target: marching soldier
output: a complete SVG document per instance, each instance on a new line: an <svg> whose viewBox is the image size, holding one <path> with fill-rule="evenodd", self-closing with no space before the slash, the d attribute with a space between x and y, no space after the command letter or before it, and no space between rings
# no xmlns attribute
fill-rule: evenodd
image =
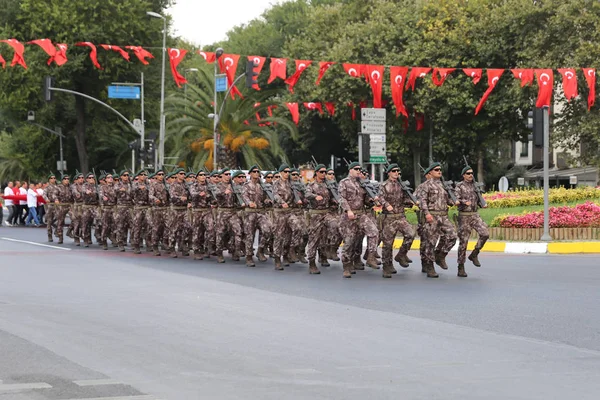
<svg viewBox="0 0 600 400"><path fill-rule="evenodd" d="M426 260L425 253L426 242L423 237L423 228L426 222L425 217L421 209L417 213L417 222L418 220L417 229L417 235L419 236L420 240L419 252L420 256L422 269L421 272L423 273L427 273L427 264ZM424 187L424 181L416 189L414 194L417 199L419 199L421 195L420 194ZM431 171L425 175L426 181L432 178Z"/></svg>
<svg viewBox="0 0 600 400"><path fill-rule="evenodd" d="M214 224L211 205L214 201L207 185L207 179L205 171L199 170L196 176L196 181L189 186L192 217L191 225L192 233L192 246L195 260L202 260L205 254L209 254L211 250L209 248L207 239L213 234Z"/></svg>
<svg viewBox="0 0 600 400"><path fill-rule="evenodd" d="M48 185L44 193L47 209L46 216L47 228L48 242L53 242L53 224L55 223L56 217L58 213L57 206L55 206L59 189L56 183L56 178L55 174L50 174L48 177Z"/></svg>
<svg viewBox="0 0 600 400"><path fill-rule="evenodd" d="M103 250L108 250L107 241L110 235L114 235L114 221L115 209L117 202L117 195L113 175L109 173L105 177L106 185L100 187L100 194L102 201L101 236L100 242L103 246ZM114 239L114 236L110 237Z"/></svg>
<svg viewBox="0 0 600 400"><path fill-rule="evenodd" d="M189 194L185 182L185 171L181 168L179 168L172 173L176 176L176 180L169 185L169 195L171 203L171 215L169 225L169 249L172 258L177 258L176 244L184 257L188 251L184 247L184 235L186 231L185 224L185 219L189 201Z"/></svg>
<svg viewBox="0 0 600 400"><path fill-rule="evenodd" d="M254 267L253 254L253 246L256 229L259 229L259 242L256 257L262 262L268 261L264 254L264 250L271 238L272 230L272 225L265 208L266 204L270 201L262 187L261 182L260 170L257 165L252 165L249 170L251 180L245 184L243 190L243 200L246 205L245 214L244 225L246 260L247 267Z"/></svg>
<svg viewBox="0 0 600 400"><path fill-rule="evenodd" d="M392 260L393 248L393 244L397 233L400 232L403 236L403 243L396 256L395 259L402 267L407 268L410 262L407 254L411 247L414 237L414 232L412 227L406 219L404 211L405 206L412 206L412 202L407 197L402 189L399 181L400 177L400 169L398 165L394 163L389 165L386 170L388 178L380 187L379 196L381 204L384 210L382 225L382 231L383 249L382 253L383 263L383 278L391 278L392 274L396 273Z"/></svg>
<svg viewBox="0 0 600 400"><path fill-rule="evenodd" d="M231 178L231 171L227 168L221 171L222 181L216 185L216 194L218 207L216 225L216 245L217 261L224 264L223 252L227 243L226 239L233 239L234 244L231 255L233 261L239 261L239 250L242 245L243 224L238 214L240 205L233 188ZM240 171L236 171L236 177L244 173Z"/></svg>
<svg viewBox="0 0 600 400"><path fill-rule="evenodd" d="M128 231L131 227L131 208L133 204L130 180L130 173L127 169L120 173L120 181L115 188L117 199L116 212L114 218L116 229L116 239L119 247L119 251L124 252L128 237Z"/></svg>
<svg viewBox="0 0 600 400"><path fill-rule="evenodd" d="M84 243L84 247L88 247L92 243L91 234L93 224L96 217L96 213L98 205L98 196L95 179L95 175L93 173L89 173L86 177L86 183L83 184L81 190L83 201L82 209L81 226L82 238Z"/></svg>
<svg viewBox="0 0 600 400"><path fill-rule="evenodd" d="M146 171L141 170L136 174L137 180L132 184L131 191L133 206L131 231L133 250L134 254L141 254L140 246L142 245L142 233L145 229L147 224L146 217L149 207L149 191L148 184L146 181Z"/></svg>
<svg viewBox="0 0 600 400"><path fill-rule="evenodd" d="M339 191L342 211L343 211L340 223L340 229L344 243L342 261L344 270L343 275L344 278L351 278L352 268L352 262L355 257L354 251L357 246L357 241L362 241L362 236L367 236L367 265L374 269L378 269L377 260L375 256L378 239L378 231L376 226L372 219L365 211L365 207L371 200L367 195L366 190L361 187L359 181L361 178L361 165L357 162L352 162L349 166L349 176L341 181L339 185Z"/></svg>
<svg viewBox="0 0 600 400"><path fill-rule="evenodd" d="M150 241L155 256L160 256L159 245L164 242L166 234L165 235L166 230L165 226L168 219L168 205L169 207L168 191L164 181L165 173L163 169L159 169L155 174L155 178L153 182L150 183L148 195L149 199L149 203L152 207L151 212L152 225L149 229ZM163 249L167 247L169 246L164 246Z"/></svg>
<svg viewBox="0 0 600 400"><path fill-rule="evenodd" d="M441 168L441 164L436 162L431 164L425 171L426 174L431 172L431 178L424 182L419 193L419 205L425 217L425 221L422 231L423 235L421 240L425 240L425 266L427 270L427 277L432 278L439 277L435 270L434 261L443 269L448 269L445 258L456 242L457 236L454 226L450 221L448 217L448 207L453 205L448 194L441 181L442 173ZM441 236L443 236L439 244L436 250L436 245Z"/></svg>
<svg viewBox="0 0 600 400"><path fill-rule="evenodd" d="M467 277L464 266L468 241L471 231L474 230L478 233L479 237L474 249L468 258L476 267L480 267L481 265L478 259L478 254L488 239L489 235L488 227L477 212L479 203L478 196L474 180L473 169L469 166L465 166L462 171L463 180L456 185L456 195L458 203L458 235L459 239L458 256L458 277Z"/></svg>
<svg viewBox="0 0 600 400"><path fill-rule="evenodd" d="M58 244L63 244L63 239L64 225L66 216L69 212L73 203L73 197L72 193L70 189L69 181L70 179L69 175L63 174L61 178L61 185L58 185L58 191L54 203L57 208L56 212L57 226L55 233L58 239Z"/></svg>
<svg viewBox="0 0 600 400"><path fill-rule="evenodd" d="M341 234L339 232L339 220L338 222L338 229L334 232L330 232L329 240L328 241L329 245L328 250L328 258L334 261L341 261L338 255L338 251L342 240ZM327 168L326 177L328 184L332 186L335 191L339 193L339 187L335 175L335 170L332 168ZM339 219L339 212L336 212L336 215Z"/></svg>
<svg viewBox="0 0 600 400"><path fill-rule="evenodd" d="M70 185L70 189L73 197L73 204L70 215L71 217L71 221L69 228L67 232L67 236L73 237L75 242L76 246L80 246L81 228L81 224L83 197L81 192L83 183L83 174L77 173L75 176L73 184Z"/></svg>

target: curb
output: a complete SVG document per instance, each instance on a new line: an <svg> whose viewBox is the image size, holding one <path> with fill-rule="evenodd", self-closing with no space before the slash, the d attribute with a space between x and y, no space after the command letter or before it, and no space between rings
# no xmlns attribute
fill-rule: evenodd
<svg viewBox="0 0 600 400"><path fill-rule="evenodd" d="M539 242L512 242L488 241L483 247L482 252L493 252L511 254L571 254L600 253L600 241L590 242L553 242L549 243ZM420 239L415 239L410 250L419 250L420 244ZM395 239L393 249L399 249L402 243L402 239ZM468 241L467 251L475 248L476 241ZM458 247L458 242L452 249L452 251L457 251Z"/></svg>

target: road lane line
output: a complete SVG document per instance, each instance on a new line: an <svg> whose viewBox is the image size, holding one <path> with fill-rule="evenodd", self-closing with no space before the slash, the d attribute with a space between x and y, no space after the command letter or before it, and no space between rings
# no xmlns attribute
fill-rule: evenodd
<svg viewBox="0 0 600 400"><path fill-rule="evenodd" d="M96 379L92 380L77 380L72 382L81 387L91 386L110 385L125 385L124 383L113 379Z"/></svg>
<svg viewBox="0 0 600 400"><path fill-rule="evenodd" d="M37 389L50 389L53 387L46 383L40 382L38 383L31 383L9 384L0 384L0 393L12 393L32 390Z"/></svg>
<svg viewBox="0 0 600 400"><path fill-rule="evenodd" d="M65 399L68 400L158 400L160 399L156 397L151 395L133 395L131 396L126 396L108 397L86 398L81 398Z"/></svg>
<svg viewBox="0 0 600 400"><path fill-rule="evenodd" d="M37 246L45 247L50 248L57 249L65 251L71 251L71 249L62 247L49 245L45 244L28 241L15 239L11 238L2 237L1 239L3 240L15 242L29 244Z"/></svg>

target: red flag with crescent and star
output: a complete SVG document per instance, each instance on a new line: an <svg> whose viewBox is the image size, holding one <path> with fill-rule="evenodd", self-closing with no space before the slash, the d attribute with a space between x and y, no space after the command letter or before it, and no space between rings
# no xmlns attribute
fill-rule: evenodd
<svg viewBox="0 0 600 400"><path fill-rule="evenodd" d="M369 82L370 83L373 95L373 108L382 108L382 93L383 79L384 71L385 67L381 65L365 65L365 71L368 76Z"/></svg>
<svg viewBox="0 0 600 400"><path fill-rule="evenodd" d="M319 72L318 77L315 83L317 86L320 85L320 81L321 81L325 73L331 66L335 64L335 62L325 62L321 61L320 63L319 61Z"/></svg>
<svg viewBox="0 0 600 400"><path fill-rule="evenodd" d="M396 107L396 116L401 114L408 118L408 114L405 106L403 100L404 82L408 73L408 67L403 67L391 66L390 69L390 79L391 87L392 99Z"/></svg>
<svg viewBox="0 0 600 400"><path fill-rule="evenodd" d="M364 75L364 69L365 65L361 64L346 64L342 64L342 65L345 71L349 76L354 77L360 77Z"/></svg>
<svg viewBox="0 0 600 400"><path fill-rule="evenodd" d="M68 48L67 44L63 43L58 43L57 45L58 49L54 58L54 62L59 66L61 66L65 64L68 60L66 54L67 48Z"/></svg>
<svg viewBox="0 0 600 400"><path fill-rule="evenodd" d="M298 125L299 121L299 114L298 103L285 103L292 116L292 119L295 124Z"/></svg>
<svg viewBox="0 0 600 400"><path fill-rule="evenodd" d="M478 69L464 68L463 71L466 75L472 78L474 84L476 85L481 80L482 76L482 69Z"/></svg>
<svg viewBox="0 0 600 400"><path fill-rule="evenodd" d="M335 104L332 102L325 102L325 107L328 112L331 116L334 116L335 112Z"/></svg>
<svg viewBox="0 0 600 400"><path fill-rule="evenodd" d="M588 112L595 103L595 93L596 75L595 68L582 68L589 88L588 101Z"/></svg>
<svg viewBox="0 0 600 400"><path fill-rule="evenodd" d="M552 69L536 69L535 71L537 79L538 87L538 97L536 103L536 107L540 108L544 106L550 107L553 90L553 73Z"/></svg>
<svg viewBox="0 0 600 400"><path fill-rule="evenodd" d="M419 78L423 78L428 74L431 69L432 68L426 67L413 67L410 72L409 78L408 78L406 86L407 90L409 88L414 91L415 87L416 79Z"/></svg>
<svg viewBox="0 0 600 400"><path fill-rule="evenodd" d="M323 111L321 103L310 102L306 103L305 101L304 106L307 110L318 110L321 115L323 114Z"/></svg>
<svg viewBox="0 0 600 400"><path fill-rule="evenodd" d="M18 64L22 66L23 68L28 69L24 59L24 46L18 40L14 39L8 39L6 40L0 40L0 42L6 43L13 48L14 52L13 59L11 63L11 68Z"/></svg>
<svg viewBox="0 0 600 400"><path fill-rule="evenodd" d="M281 78L281 79L285 80L287 75L286 68L287 59L283 58L271 58L270 67L270 76L268 80L269 84L277 78Z"/></svg>
<svg viewBox="0 0 600 400"><path fill-rule="evenodd" d="M434 68L432 74L432 80L433 84L439 87L442 86L446 79L448 75L454 71L455 71L455 68ZM439 74L439 79L438 77Z"/></svg>
<svg viewBox="0 0 600 400"><path fill-rule="evenodd" d="M130 61L130 57L129 53L128 53L120 47L115 45L101 44L100 45L104 50L111 51L111 50L120 54L126 61Z"/></svg>
<svg viewBox="0 0 600 400"><path fill-rule="evenodd" d="M94 66L98 69L102 70L102 68L99 63L97 59L97 50L95 45L90 42L79 42L75 44L75 46L84 47L88 47L91 49L90 54L89 56Z"/></svg>
<svg viewBox="0 0 600 400"><path fill-rule="evenodd" d="M532 69L511 69L511 71L516 79L517 79L521 80L521 87L523 87L528 84L531 86L533 84L534 78L534 70Z"/></svg>
<svg viewBox="0 0 600 400"><path fill-rule="evenodd" d="M499 79L505 70L503 69L487 69L488 84L488 88L480 100L475 110L475 115L477 115L487 100L493 90L496 86Z"/></svg>
<svg viewBox="0 0 600 400"><path fill-rule="evenodd" d="M38 40L33 40L26 43L31 44L35 44L42 48L50 57L47 61L47 65L49 65L53 62L57 52L55 47L49 39L36 39Z"/></svg>
<svg viewBox="0 0 600 400"><path fill-rule="evenodd" d="M258 56L248 56L248 60L253 62L254 64L253 72L260 74L264 66L266 59L266 57ZM253 83L252 88L256 90L261 90L258 84L254 84Z"/></svg>
<svg viewBox="0 0 600 400"><path fill-rule="evenodd" d="M126 49L129 49L133 51L135 56L145 65L147 65L150 63L145 59L148 58L153 59L154 57L151 53L144 49L140 46L125 46Z"/></svg>
<svg viewBox="0 0 600 400"><path fill-rule="evenodd" d="M297 60L295 61L296 65L296 70L294 74L284 81L287 85L288 84L289 91L294 94L294 87L297 83L301 75L308 66L311 65L312 61L308 60Z"/></svg>
<svg viewBox="0 0 600 400"><path fill-rule="evenodd" d="M570 69L558 69L559 73L561 74L563 79L562 82L562 86L565 97L568 101L578 96L577 78L575 69Z"/></svg>
<svg viewBox="0 0 600 400"><path fill-rule="evenodd" d="M225 73L227 78L228 85L232 86L235 79L235 75L240 56L236 54L223 54L218 61L221 73ZM231 89L231 96L234 100L236 94L243 98L242 94L234 85Z"/></svg>
<svg viewBox="0 0 600 400"><path fill-rule="evenodd" d="M183 59L187 53L186 49L169 48L168 51L171 70L174 80L178 87L181 87L181 84L187 83L187 81L184 76L183 76L177 71L177 67Z"/></svg>
<svg viewBox="0 0 600 400"><path fill-rule="evenodd" d="M198 54L202 56L207 63L214 63L216 60L216 53L212 52L207 52L200 50L198 50Z"/></svg>

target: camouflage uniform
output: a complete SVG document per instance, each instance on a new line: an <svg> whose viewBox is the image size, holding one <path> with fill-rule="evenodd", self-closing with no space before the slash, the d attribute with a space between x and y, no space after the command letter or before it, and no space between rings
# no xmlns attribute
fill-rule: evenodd
<svg viewBox="0 0 600 400"><path fill-rule="evenodd" d="M132 197L131 184L128 182L121 181L115 185L115 189L117 200L116 211L114 215L114 221L116 233L116 238L120 251L125 251L124 247L127 243L128 235L128 231L131 227L131 214L133 202L132 201Z"/></svg>
<svg viewBox="0 0 600 400"><path fill-rule="evenodd" d="M473 253L477 255L489 238L489 233L488 228L477 212L478 206L478 197L476 192L474 182L461 181L456 186L456 197L460 204L458 206L459 213L458 220L458 236L459 240L458 257L458 264L463 264L465 263L468 240L473 229L478 233L479 237ZM465 204L470 201L470 205Z"/></svg>
<svg viewBox="0 0 600 400"><path fill-rule="evenodd" d="M310 204L309 215L307 255L309 262L315 260L317 249L319 250L321 264L327 264L326 251L326 247L329 241L340 244L341 240L341 236L339 232L339 216L337 213L338 205L329 190L325 182L319 182L316 180L308 184L306 190L306 197ZM316 200L316 196L321 196L322 200Z"/></svg>
<svg viewBox="0 0 600 400"><path fill-rule="evenodd" d="M81 228L82 206L83 202L82 189L82 185L75 183L70 184L70 188L73 198L73 205L71 208L71 214L70 212L71 222L68 231L67 235L72 234L76 244L78 245L81 237Z"/></svg>
<svg viewBox="0 0 600 400"><path fill-rule="evenodd" d="M403 267L408 267L408 260L406 256L411 247L414 237L414 231L411 225L406 219L404 209L405 206L412 206L412 202L405 194L398 180L388 179L380 188L378 197L385 213L382 216L382 232L383 248L382 255L384 268L392 266L393 244L397 233L400 232L403 236L404 240L397 257ZM388 206L392 206L393 210L388 212L387 210Z"/></svg>
<svg viewBox="0 0 600 400"><path fill-rule="evenodd" d="M246 206L245 212L244 227L246 257L253 257L253 247L256 230L259 229L259 240L257 253L257 257L264 260L264 250L271 239L272 231L272 224L265 209L265 203L269 200L262 188L260 182L251 180L244 185L243 190L243 199ZM249 203L255 203L257 207L253 208L249 207Z"/></svg>
<svg viewBox="0 0 600 400"><path fill-rule="evenodd" d="M59 244L63 242L63 236L65 220L66 215L68 214L73 203L73 196L69 185L59 184L58 187L58 191L56 197L59 202L57 205L56 214L57 226L55 234L59 240Z"/></svg>
<svg viewBox="0 0 600 400"><path fill-rule="evenodd" d="M191 211L192 217L190 222L192 234L192 247L196 259L202 259L204 254L210 253L213 249L209 247L209 239L212 234L214 229L214 223L211 205L214 201L206 183L202 184L197 181L189 185L190 199L192 206Z"/></svg>
<svg viewBox="0 0 600 400"><path fill-rule="evenodd" d="M238 214L240 206L230 182L226 183L222 182L216 185L216 192L218 208L216 223L216 248L217 254L221 257L226 244L227 232L234 242L233 257L235 259L239 257L237 253L238 249L241 249L243 244L242 240L243 228L242 221ZM218 261L223 262L222 258Z"/></svg>
<svg viewBox="0 0 600 400"><path fill-rule="evenodd" d="M105 251L107 248L107 241L109 236L113 233L115 226L114 219L115 213L115 209L117 202L117 197L116 186L112 184L101 185L100 191L100 195L102 199L101 233L101 242Z"/></svg>
<svg viewBox="0 0 600 400"><path fill-rule="evenodd" d="M57 184L49 184L44 192L44 197L46 201L46 216L47 228L48 240L52 242L53 230L53 225L56 221L58 213L58 207L54 204L58 197L59 188Z"/></svg>
<svg viewBox="0 0 600 400"><path fill-rule="evenodd" d="M431 214L433 218L432 223L424 222L422 230L422 240L426 240L425 247L425 257L428 262L441 264L440 260L443 260L456 242L457 236L455 228L448 218L448 207L453 205L442 183L439 179L430 179L423 183L419 195L419 203L424 215ZM439 238L440 242L437 247L436 246Z"/></svg>
<svg viewBox="0 0 600 400"><path fill-rule="evenodd" d="M169 225L169 250L171 253L172 257L177 257L175 246L177 244L180 251L184 254L188 251L183 246L186 231L185 220L188 206L189 196L185 182L174 181L169 188L169 194L171 202Z"/></svg>
<svg viewBox="0 0 600 400"><path fill-rule="evenodd" d="M133 205L132 222L131 231L132 239L131 241L136 253L139 253L140 246L142 245L142 233L146 228L147 220L146 215L149 211L149 196L148 183L146 182L137 181L132 184L131 189Z"/></svg>
<svg viewBox="0 0 600 400"><path fill-rule="evenodd" d="M357 247L362 249L362 237L367 235L367 249L368 255L367 264L373 268L377 269L377 262L375 256L377 243L379 239L377 227L370 215L365 210L365 205L371 201L367 194L366 190L361 187L358 178L353 178L349 176L341 181L339 185L339 190L341 205L343 212L340 224L340 231L344 239L344 244L342 257L342 261L344 265L344 276L349 277L348 272L351 272L351 264L356 255L353 253ZM348 219L347 211L352 211L355 216L354 220Z"/></svg>
<svg viewBox="0 0 600 400"><path fill-rule="evenodd" d="M95 184L86 183L82 184L82 189L81 191L83 199L81 223L82 238L86 247L92 243L91 236L92 227L97 214L98 202L98 194Z"/></svg>
<svg viewBox="0 0 600 400"><path fill-rule="evenodd" d="M425 246L426 242L423 237L423 227L426 222L425 217L420 209L417 213L418 224L417 225L417 235L419 236L420 240L419 253L422 264L422 272L425 273L427 272L425 267L423 263L426 259L425 254ZM417 199L421 198L420 197L423 189L424 182L416 188L414 194Z"/></svg>
<svg viewBox="0 0 600 400"><path fill-rule="evenodd" d="M152 221L150 236L150 241L154 249L155 255L160 255L158 248L159 244L164 243L163 248L168 248L168 235L166 232L166 223L169 219L169 202L168 191L165 183L158 180L149 184L149 203L152 207L151 211L152 215L151 217Z"/></svg>
<svg viewBox="0 0 600 400"><path fill-rule="evenodd" d="M295 202L290 182L289 180L280 179L273 184L273 191L275 203L274 206L273 251L276 264L281 257L287 253L285 250L294 249L301 244L303 237L303 233L304 223L293 207ZM287 204L288 208L282 208L283 202ZM289 248L285 249L287 243L289 244Z"/></svg>

